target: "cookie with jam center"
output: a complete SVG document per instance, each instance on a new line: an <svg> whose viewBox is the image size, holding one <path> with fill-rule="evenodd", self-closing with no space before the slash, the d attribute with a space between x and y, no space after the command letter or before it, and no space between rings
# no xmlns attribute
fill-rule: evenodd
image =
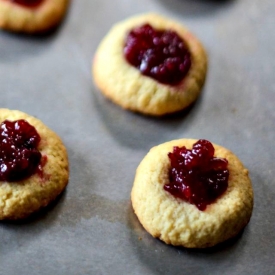
<svg viewBox="0 0 275 275"><path fill-rule="evenodd" d="M200 41L182 24L157 14L150 13L136 16L127 19L114 25L101 42L98 47L93 60L92 72L95 84L106 97L123 108L126 109L148 115L157 116L161 116L180 111L187 107L195 101L200 93L205 81L207 69L207 55ZM132 46L137 44L137 48Z"/></svg>
<svg viewBox="0 0 275 275"><path fill-rule="evenodd" d="M46 32L56 27L60 22L63 18L66 12L68 6L69 0L0 0L0 28L10 31L17 32L33 34Z"/></svg>
<svg viewBox="0 0 275 275"><path fill-rule="evenodd" d="M69 174L68 159L66 148L58 135L51 130L38 119L17 110L0 109L0 129L1 133L0 146L0 220L13 220L26 218L31 214L46 206L58 196L67 186Z"/></svg>
<svg viewBox="0 0 275 275"><path fill-rule="evenodd" d="M253 206L253 191L248 171L243 165L236 155L227 149L219 145L213 144L215 150L214 157L228 160L228 167L229 175L227 188L215 201L211 203L202 211L196 205L172 195L165 188L171 179L171 163L168 156L175 146L180 147L185 146L189 151L198 140L188 139L180 139L167 142L152 148L138 166L131 194L132 206L140 222L149 234L156 238L158 238L168 244L190 248L201 248L212 247L237 235L248 223L252 214Z"/></svg>

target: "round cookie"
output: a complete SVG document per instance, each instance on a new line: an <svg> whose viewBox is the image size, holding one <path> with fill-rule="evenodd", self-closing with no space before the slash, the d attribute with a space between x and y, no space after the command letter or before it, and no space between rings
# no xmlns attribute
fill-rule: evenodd
<svg viewBox="0 0 275 275"><path fill-rule="evenodd" d="M189 139L181 139L168 142L152 148L138 166L131 194L133 208L139 220L143 226L153 237L158 238L168 244L193 248L201 248L210 247L236 236L246 225L249 221L252 213L253 205L253 191L247 170L236 156L226 148L213 144L215 151L215 157L224 158L228 160L229 179L228 183L228 187L224 194L213 203L208 205L204 211L200 211L196 206L185 201L174 197L168 192L164 190L164 185L169 182L169 175L170 161L168 157L168 153L173 151L174 146L185 147L189 150L197 140Z"/></svg>
<svg viewBox="0 0 275 275"><path fill-rule="evenodd" d="M105 96L123 108L149 115L156 116L160 116L179 111L187 107L197 99L205 80L207 68L207 58L206 53L202 45L198 40L187 28L180 24L167 18L154 14L150 13L129 18L117 24L112 28L99 45L94 58L92 72L95 83ZM138 69L128 63L125 58L123 52L124 43L126 36L132 29L147 23L157 30L174 30L186 44L191 56L191 67L183 80L176 85L169 85L163 84L150 77L142 75Z"/></svg>
<svg viewBox="0 0 275 275"><path fill-rule="evenodd" d="M64 16L66 12L69 0L44 0L36 7L27 7L23 5L18 4L10 0L0 0L0 28L10 31L28 33L32 34L44 32L48 31L57 26Z"/></svg>
<svg viewBox="0 0 275 275"><path fill-rule="evenodd" d="M68 169L68 162L67 151L59 137L39 120L22 112L16 110L0 109L0 123L6 120L12 121L21 120L21 119L25 120L36 129L41 138L41 139L38 145L38 149L42 156L41 161L41 171L33 174L29 177L19 181L14 181L10 182L6 181L0 181L0 220L9 219L7 220L12 220L25 218L42 207L46 206L58 196L65 188L68 182L68 178L69 174Z"/></svg>

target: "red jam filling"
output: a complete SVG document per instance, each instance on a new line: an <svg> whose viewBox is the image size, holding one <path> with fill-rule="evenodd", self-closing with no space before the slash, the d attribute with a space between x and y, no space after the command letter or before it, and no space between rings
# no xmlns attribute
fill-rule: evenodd
<svg viewBox="0 0 275 275"><path fill-rule="evenodd" d="M151 25L145 24L130 31L125 40L124 51L124 55L126 59L130 64L138 69L142 74L153 78L163 84L176 85L186 76L191 66L191 57L188 49L184 41L180 38L178 34L172 30L162 31L155 30Z"/></svg>
<svg viewBox="0 0 275 275"><path fill-rule="evenodd" d="M37 148L41 138L34 127L24 120L10 121L6 120L0 124L0 181L18 181L26 178L30 176L36 172L40 162L41 158L41 154Z"/></svg>
<svg viewBox="0 0 275 275"><path fill-rule="evenodd" d="M39 6L44 0L9 0L12 2L19 5L29 8L35 8Z"/></svg>
<svg viewBox="0 0 275 275"><path fill-rule="evenodd" d="M185 147L174 147L173 151L168 154L170 160L171 166L169 173L170 182L164 186L164 189L176 197L195 205L201 211L205 210L208 205L212 203L225 192L228 186L229 170L227 169L228 163L226 159L214 157L214 147L208 140L199 140L194 144L192 149L190 150Z"/></svg>

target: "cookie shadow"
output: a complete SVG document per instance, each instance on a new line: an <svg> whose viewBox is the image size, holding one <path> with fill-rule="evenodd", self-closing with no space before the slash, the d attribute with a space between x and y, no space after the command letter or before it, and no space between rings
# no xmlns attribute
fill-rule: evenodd
<svg viewBox="0 0 275 275"><path fill-rule="evenodd" d="M129 240L133 249L132 253L134 253L139 260L150 269L151 274L182 274L182 270L184 270L184 274L188 275L199 274L211 274L210 270L214 271L213 266L215 266L219 269L225 268L228 264L236 255L235 253L242 253L242 246L240 240L243 234L243 231L239 233L236 237L210 248L198 249L193 249L168 245L158 239L153 238L150 234L146 232L131 208L128 212L128 219L130 231Z"/></svg>
<svg viewBox="0 0 275 275"><path fill-rule="evenodd" d="M169 10L170 10L174 13L178 14L185 17L191 16L212 15L212 14L233 4L236 0L168 0L159 0L159 2Z"/></svg>
<svg viewBox="0 0 275 275"><path fill-rule="evenodd" d="M60 205L60 209L58 217L58 224L63 227L78 227L82 220L89 220L96 218L113 223L118 222L122 224L126 224L127 210L128 200L123 200L111 199L103 195L97 193L99 188L96 186L100 181L102 184L102 178L99 177L96 171L100 168L96 164L91 166L93 159L89 161L80 153L75 149L69 149L68 151L70 159L70 180L71 184L68 186L66 198ZM104 185L103 189L109 190L113 188L113 181L104 181ZM83 152L84 155L87 152Z"/></svg>
<svg viewBox="0 0 275 275"><path fill-rule="evenodd" d="M86 178L87 176L83 171L85 168L85 160L80 156L75 156L73 151L68 145L67 148L69 159L69 178L68 183L65 189L52 201L46 206L41 208L37 211L33 213L26 218L17 220L5 220L0 222L0 227L5 227L11 229L17 230L20 226L24 228L40 227L43 222L43 228L49 228L50 226L60 222L60 220L68 218L65 211L64 207L69 207L68 213L72 211L72 207L69 205L67 205L67 201L69 198L71 193L76 193L78 196L77 190L83 190L83 187L79 185L81 182L81 177L79 177L77 171L81 174ZM82 191L86 192L87 190Z"/></svg>
<svg viewBox="0 0 275 275"><path fill-rule="evenodd" d="M8 227L29 226L34 226L42 222L44 223L46 222L47 224L57 218L60 212L60 207L58 206L64 202L66 195L66 188L62 193L58 195L55 199L46 206L33 213L26 218L18 220L11 220L1 221L1 226Z"/></svg>
<svg viewBox="0 0 275 275"><path fill-rule="evenodd" d="M24 219L20 220L10 221L1 221L0 226L0 232L2 233L1 254L7 255L10 254L10 257L14 257L14 253L20 251L22 247L26 247L35 240L40 239L44 234L48 234L55 231L54 227L58 222L58 218L61 212L62 207L61 207L65 200L67 195L65 190L53 201L47 206L32 214L28 217Z"/></svg>
<svg viewBox="0 0 275 275"><path fill-rule="evenodd" d="M193 119L193 115L200 106L202 98L201 96L189 107L177 113L159 117L148 116L122 109L122 108L104 97L96 88L92 94L94 107L98 113L100 118L109 132L121 146L137 149L143 149L147 150L156 145L172 139L182 138L186 129Z"/></svg>

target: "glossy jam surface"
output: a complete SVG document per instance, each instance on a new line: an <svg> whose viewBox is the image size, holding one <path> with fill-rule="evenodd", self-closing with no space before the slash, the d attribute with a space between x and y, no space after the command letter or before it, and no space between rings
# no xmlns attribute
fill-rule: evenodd
<svg viewBox="0 0 275 275"><path fill-rule="evenodd" d="M149 24L145 24L130 31L126 38L124 48L124 55L126 59L130 64L139 69L142 74L153 78L163 84L176 85L185 77L189 70L191 65L191 56L184 41L180 38L176 32L170 30L164 31L159 31L152 28Z"/></svg>
<svg viewBox="0 0 275 275"><path fill-rule="evenodd" d="M174 196L189 202L190 203L196 205L199 210L205 210L208 204L212 203L225 192L228 186L229 170L227 169L228 163L226 159L214 157L214 147L208 140L199 140L194 144L192 149L186 149L186 147L174 147L173 151L168 154L170 160L171 166L169 173L170 182L164 186L164 189Z"/></svg>
<svg viewBox="0 0 275 275"><path fill-rule="evenodd" d="M37 148L40 141L40 137L35 128L26 121L24 120L10 121L6 120L0 124L0 181L18 181L26 178L30 176L35 173L39 165L41 158L41 154Z"/></svg>
<svg viewBox="0 0 275 275"><path fill-rule="evenodd" d="M9 0L12 2L19 5L30 8L35 8L39 6L43 1L44 3L44 0Z"/></svg>

